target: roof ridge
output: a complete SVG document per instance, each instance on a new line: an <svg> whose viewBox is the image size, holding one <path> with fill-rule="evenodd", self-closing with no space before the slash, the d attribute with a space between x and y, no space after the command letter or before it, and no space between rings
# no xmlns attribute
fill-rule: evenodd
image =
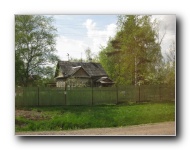
<svg viewBox="0 0 190 150"><path fill-rule="evenodd" d="M71 76L77 72L80 68L84 68L83 69L90 77L97 76L107 76L107 73L106 72L100 63L90 62L77 62L63 61L59 61L59 64L63 72L67 74L67 75L71 75ZM80 66L82 67L79 67Z"/></svg>

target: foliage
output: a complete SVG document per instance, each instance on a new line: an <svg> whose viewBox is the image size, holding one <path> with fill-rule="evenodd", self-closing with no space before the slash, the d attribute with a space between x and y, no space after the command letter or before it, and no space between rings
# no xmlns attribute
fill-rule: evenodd
<svg viewBox="0 0 190 150"><path fill-rule="evenodd" d="M87 48L85 51L86 59L86 61L92 61L92 57L91 59L92 56L92 53L90 49L91 48Z"/></svg>
<svg viewBox="0 0 190 150"><path fill-rule="evenodd" d="M83 61L83 60L76 58L70 57L69 61L74 62L79 62Z"/></svg>
<svg viewBox="0 0 190 150"><path fill-rule="evenodd" d="M162 58L161 52L161 48L157 38L158 37L157 32L155 28L155 22L151 22L151 17L146 15L145 16L133 15L120 15L118 18L118 31L115 37L108 42L108 46L105 48L103 48L99 55L100 61L106 70L113 79L115 81L119 84L124 85L130 84L134 85L141 84L152 84L154 80L158 80L156 76L159 71L160 65Z"/></svg>
<svg viewBox="0 0 190 150"><path fill-rule="evenodd" d="M29 110L31 114L20 116L16 116L15 120L15 125L16 131L34 131L63 130L76 129L93 128L116 127L143 124L160 122L169 121L175 121L175 103L149 103L147 104L132 105L127 106L123 105L113 106L95 106L91 107L85 106L72 106L50 107L33 107L25 108L25 110Z"/></svg>
<svg viewBox="0 0 190 150"><path fill-rule="evenodd" d="M167 56L167 58L164 65L163 71L165 76L164 81L164 83L171 85L175 85L175 68L176 64L175 59L176 55L175 57L176 52L175 43L173 40L169 48L169 50L166 56Z"/></svg>
<svg viewBox="0 0 190 150"><path fill-rule="evenodd" d="M116 82L117 83L119 78L118 77L120 70L118 68L118 63L115 62L119 61L117 57L118 56L116 53L115 57L108 57L112 55L112 51L114 55L114 50L115 50L112 45L111 42L111 38L108 42L107 47L101 47L101 50L99 54L99 59L101 64L108 74L110 78L114 80L114 82Z"/></svg>
<svg viewBox="0 0 190 150"><path fill-rule="evenodd" d="M16 48L15 55L15 60L16 68L15 72L16 76L16 84L24 85L24 86L28 86L29 82L29 77L35 75L42 77L45 73L47 76L47 70L50 71L50 66L55 63L58 59L56 55L53 53L57 50L55 50L55 45L56 29L52 26L53 19L52 17L48 17L39 15L16 15L15 18L15 50Z"/></svg>
<svg viewBox="0 0 190 150"><path fill-rule="evenodd" d="M24 83L23 79L24 73L24 63L20 58L17 53L15 56L15 79L16 85L20 85L23 86L23 81Z"/></svg>
<svg viewBox="0 0 190 150"><path fill-rule="evenodd" d="M86 58L84 59L81 58L81 59L70 57L69 61L70 60L72 62L99 62L99 60L98 55L97 55L93 53L92 52L90 48L88 48L85 50L85 54Z"/></svg>
<svg viewBox="0 0 190 150"><path fill-rule="evenodd" d="M90 48L88 48L85 50L86 60L84 61L89 62L98 62L98 56L93 53L92 52Z"/></svg>

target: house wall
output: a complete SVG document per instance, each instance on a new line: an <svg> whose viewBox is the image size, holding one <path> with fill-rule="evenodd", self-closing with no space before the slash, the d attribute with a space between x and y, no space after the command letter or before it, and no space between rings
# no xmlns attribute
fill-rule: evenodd
<svg viewBox="0 0 190 150"><path fill-rule="evenodd" d="M91 85L90 82L91 84L91 79L87 78L70 78L68 79L67 80L67 87L87 87Z"/></svg>
<svg viewBox="0 0 190 150"><path fill-rule="evenodd" d="M83 68L81 68L73 74L72 77L68 78L66 82L68 88L69 87L87 87L91 86L91 80L89 76Z"/></svg>
<svg viewBox="0 0 190 150"><path fill-rule="evenodd" d="M78 78L70 77L72 78L62 79L57 79L56 82L56 87L61 87L65 88L65 86L70 87L87 87L91 86L91 79L89 78Z"/></svg>
<svg viewBox="0 0 190 150"><path fill-rule="evenodd" d="M65 87L66 84L65 79L57 79L56 82L56 87Z"/></svg>

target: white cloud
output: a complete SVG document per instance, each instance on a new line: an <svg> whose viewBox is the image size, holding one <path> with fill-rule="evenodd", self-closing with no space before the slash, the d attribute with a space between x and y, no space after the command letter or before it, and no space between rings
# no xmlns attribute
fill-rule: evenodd
<svg viewBox="0 0 190 150"><path fill-rule="evenodd" d="M86 27L87 31L87 36L90 40L89 47L92 51L93 53L97 54L100 50L100 45L105 46L107 45L107 41L109 40L109 37L113 37L115 35L116 31L116 25L114 24L110 24L104 27L101 27L101 29L99 29L95 22L93 20L89 19L88 19L82 24Z"/></svg>
<svg viewBox="0 0 190 150"><path fill-rule="evenodd" d="M88 30L89 31L95 29L96 23L91 20L92 19L87 19L85 23L82 24L85 25Z"/></svg>
<svg viewBox="0 0 190 150"><path fill-rule="evenodd" d="M166 43L171 43L173 39L175 42L176 38L176 16L174 15L166 15L161 22L162 28L161 27L161 32L163 32L163 30L166 30L165 43L168 44Z"/></svg>
<svg viewBox="0 0 190 150"><path fill-rule="evenodd" d="M81 58L81 53L84 54L84 50L87 49L88 45L85 44L84 41L76 40L67 38L63 36L61 36L57 38L56 43L57 54L61 59L62 60L68 60L67 53L69 53L69 56L73 58L79 58L77 59Z"/></svg>
<svg viewBox="0 0 190 150"><path fill-rule="evenodd" d="M100 24L91 19L86 19L82 24L85 28L86 30L78 32L81 34L81 39L76 39L79 37L73 38L69 38L65 36L60 36L57 40L57 44L56 49L57 47L59 57L63 60L68 60L67 53L69 53L71 58L76 58L80 59L81 57L81 52L82 54L82 58L85 59L85 50L89 47L94 54L98 54L100 50L100 46L107 46L107 43L109 39L109 37L114 37L116 33L116 28L117 28L116 24L113 23L105 25ZM166 29L166 34L164 38L161 46L162 48L162 54L164 55L168 50L171 43L171 42L176 40L176 16L174 15L153 15L153 17L159 20L159 30L161 37L165 31Z"/></svg>
<svg viewBox="0 0 190 150"><path fill-rule="evenodd" d="M62 60L68 60L67 52L68 54L69 52L69 56L73 58L77 58L80 59L82 53L82 58L85 59L85 50L88 48L90 48L92 52L92 53L97 54L100 50L100 45L105 46L107 45L107 42L109 38L114 36L116 32L116 25L114 24L110 24L106 26L103 26L98 28L97 23L90 19L87 19L83 24L87 31L84 34L81 39L77 39L69 38L65 36L59 36L56 40L56 44L57 54L60 58Z"/></svg>
<svg viewBox="0 0 190 150"><path fill-rule="evenodd" d="M168 51L170 46L173 41L176 41L176 16L174 15L155 15L152 17L156 18L159 22L159 28L160 40L161 38L164 34L165 32L165 35L161 44L162 50L162 54L165 55Z"/></svg>
<svg viewBox="0 0 190 150"><path fill-rule="evenodd" d="M91 43L88 43L88 44L92 51L93 52L97 54L98 53L100 49L100 45L105 46L106 46L109 39L109 37L114 37L116 33L116 24L110 24L106 26L102 27L99 27L97 23L90 19L88 19L82 24L86 27L87 31L87 37L90 39ZM160 40L163 35L166 32L161 45L162 49L162 53L164 56L167 52L169 48L171 43L174 41L176 41L176 16L174 15L153 15L153 18L157 19L159 22L159 28Z"/></svg>

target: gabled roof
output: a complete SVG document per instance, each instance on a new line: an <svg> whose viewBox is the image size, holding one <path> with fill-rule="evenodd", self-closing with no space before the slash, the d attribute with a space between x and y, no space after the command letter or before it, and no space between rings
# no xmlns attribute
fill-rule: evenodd
<svg viewBox="0 0 190 150"><path fill-rule="evenodd" d="M107 76L107 75L105 71L101 65L100 63L86 62L74 62L64 61L60 61L59 60L58 65L60 68L62 72L65 77L71 76L81 68L83 68L90 77L96 77L103 76Z"/></svg>
<svg viewBox="0 0 190 150"><path fill-rule="evenodd" d="M80 68L81 70L81 66L76 66L78 67L72 67L70 70L68 74L72 75L76 73Z"/></svg>

